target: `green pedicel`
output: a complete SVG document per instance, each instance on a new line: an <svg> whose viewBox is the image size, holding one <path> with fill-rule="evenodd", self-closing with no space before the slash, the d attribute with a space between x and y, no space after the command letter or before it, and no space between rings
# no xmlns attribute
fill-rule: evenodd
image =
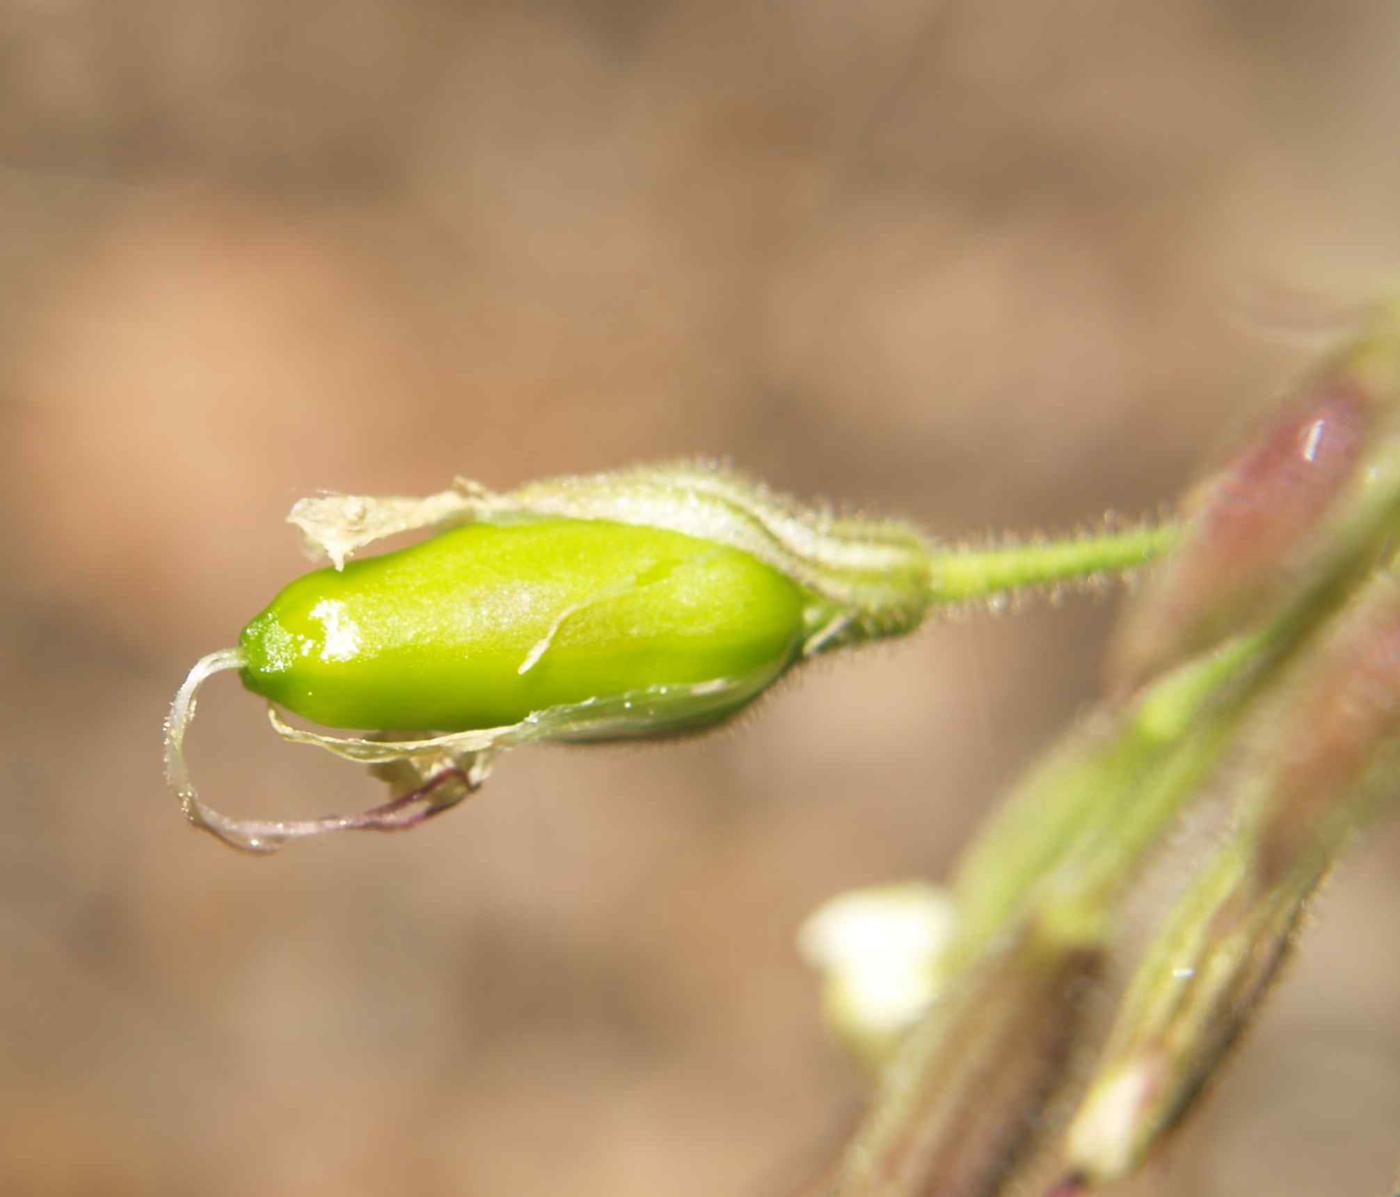
<svg viewBox="0 0 1400 1197"><path fill-rule="evenodd" d="M811 626L829 607L780 572L747 553L677 532L606 522L554 519L522 524L461 526L399 551L308 574L287 586L241 634L246 687L318 724L338 728L454 731L510 725L544 709L664 687L690 687L713 682L752 680L738 707L794 661ZM732 709L699 720L708 724Z"/></svg>

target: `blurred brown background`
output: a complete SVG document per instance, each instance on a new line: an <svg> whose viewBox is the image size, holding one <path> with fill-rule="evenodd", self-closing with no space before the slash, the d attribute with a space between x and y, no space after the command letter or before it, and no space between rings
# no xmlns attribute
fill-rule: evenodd
<svg viewBox="0 0 1400 1197"><path fill-rule="evenodd" d="M1299 338L1260 335L1294 289L1350 298L1400 263L1400 7L1290 0L886 0L755 5L709 0L526 3L10 0L0 5L0 402L3 406L3 812L0 816L0 1194L785 1196L857 1111L863 1084L825 1039L792 935L811 906L844 886L943 874L1001 789L1092 695L1111 599L938 625L906 643L820 664L726 733L665 748L518 752L473 803L411 836L331 838L266 861L241 857L186 829L160 779L160 720L188 663L222 644L303 564L283 514L315 488L421 493L464 473L491 484L680 455L721 455L786 490L913 516L948 538L1154 509L1306 360ZM1394 826L1357 853L1331 890L1292 977L1202 1120L1134 1194L1381 1194L1400 1155L1400 836ZM280 746L253 701L226 682L204 702L194 762L210 799L249 814L364 806L378 794L361 772Z"/></svg>

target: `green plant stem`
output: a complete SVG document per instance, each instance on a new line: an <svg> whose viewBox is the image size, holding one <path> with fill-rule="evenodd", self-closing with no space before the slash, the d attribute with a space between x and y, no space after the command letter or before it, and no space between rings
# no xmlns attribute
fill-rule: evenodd
<svg viewBox="0 0 1400 1197"><path fill-rule="evenodd" d="M1035 587L1106 577L1144 566L1169 551L1181 536L1181 527L1173 522L1094 534L1083 534L1064 540L1031 541L986 548L964 547L947 553L935 551L930 557L930 595L935 603L983 599Z"/></svg>
<svg viewBox="0 0 1400 1197"><path fill-rule="evenodd" d="M1171 758L1199 714L1254 661L1258 647L1257 637L1244 637L1165 676L1124 710L1094 714L1026 778L1013 798L969 850L953 883L960 933L956 956L975 957L1005 932L1035 901L1045 880L1079 844L1102 835L1114 836L1121 813Z"/></svg>

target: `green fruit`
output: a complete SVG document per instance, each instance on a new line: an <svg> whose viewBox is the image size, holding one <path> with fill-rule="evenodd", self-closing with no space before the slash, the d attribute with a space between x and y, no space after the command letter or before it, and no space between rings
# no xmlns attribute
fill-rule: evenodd
<svg viewBox="0 0 1400 1197"><path fill-rule="evenodd" d="M242 632L243 682L250 689L316 723L335 728L455 731L511 725L547 708L617 699L647 691L685 703L690 687L739 682L735 704L698 720L707 723L747 701L794 661L811 626L830 610L803 587L746 552L663 529L584 520L550 519L513 525L474 524L445 532L403 550L308 574L287 586ZM647 734L650 723L617 734Z"/></svg>

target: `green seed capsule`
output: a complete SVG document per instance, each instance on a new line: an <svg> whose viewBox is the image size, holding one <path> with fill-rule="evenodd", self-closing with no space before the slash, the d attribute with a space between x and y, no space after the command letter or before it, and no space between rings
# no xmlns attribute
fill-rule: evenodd
<svg viewBox="0 0 1400 1197"><path fill-rule="evenodd" d="M674 687L680 704L688 687L749 680L743 703L788 666L800 650L812 609L823 606L787 576L744 552L672 531L613 523L556 519L518 525L460 527L400 551L309 574L288 585L241 634L245 686L318 724L339 728L464 730L505 726L542 710Z"/></svg>
<svg viewBox="0 0 1400 1197"><path fill-rule="evenodd" d="M191 823L240 848L266 853L291 840L344 829L400 830L449 807L479 786L498 754L525 743L654 737L704 728L742 709L799 659L915 629L932 606L1085 577L1155 556L1165 541L1150 528L1099 540L941 552L911 526L809 509L715 467L681 464L546 480L500 494L464 480L425 498L323 494L298 501L289 516L309 550L334 564L291 583L244 629L238 646L199 659L177 692L165 725L165 775ZM185 743L201 688L216 674L237 670L249 690L269 699L269 720L280 737L366 765L392 789L390 801L360 814L293 820L240 818L222 814L201 799L191 778ZM422 543L369 560L349 558L390 535L427 533ZM365 730L363 735L336 735L289 725L279 707L328 728Z"/></svg>

